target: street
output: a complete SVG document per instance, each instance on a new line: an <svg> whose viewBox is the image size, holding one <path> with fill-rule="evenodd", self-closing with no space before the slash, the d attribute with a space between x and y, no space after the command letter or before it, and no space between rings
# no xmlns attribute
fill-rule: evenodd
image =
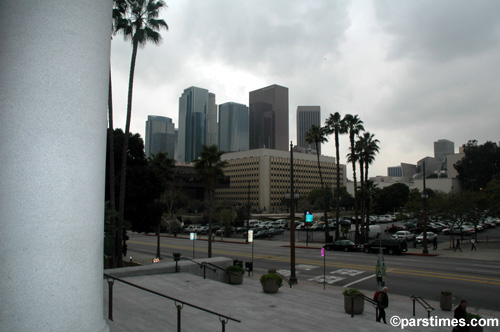
<svg viewBox="0 0 500 332"><path fill-rule="evenodd" d="M406 296L420 296L427 300L439 301L440 291L453 291L454 303L466 298L470 307L494 310L499 310L500 302L494 294L498 294L500 290L500 261L494 261L435 256L435 257L411 255L384 255L387 270L386 285L391 293ZM319 288L328 287L349 287L363 289L370 297L378 288L374 274L378 255L359 252L344 252L326 251L326 256L321 258L320 249L304 248L305 243L298 243L296 250L296 275L300 284L315 285ZM263 274L270 268L275 268L280 273L286 276L290 274L290 249L287 245L286 236L280 236L273 240L255 240L253 244L246 244L239 239L232 242L223 242L217 241L213 243L213 255L228 257L246 262L253 261L255 275ZM173 260L172 252L180 252L184 257L193 258L199 259L207 256L207 240L191 241L185 238L161 237L161 252L164 260ZM156 254L156 237L133 233L128 243L129 250L127 256L132 256L133 260L149 265ZM500 230L491 230L490 236L495 236ZM476 254L481 256L481 248ZM445 240L440 246L447 245ZM315 234L318 238L322 234Z"/></svg>

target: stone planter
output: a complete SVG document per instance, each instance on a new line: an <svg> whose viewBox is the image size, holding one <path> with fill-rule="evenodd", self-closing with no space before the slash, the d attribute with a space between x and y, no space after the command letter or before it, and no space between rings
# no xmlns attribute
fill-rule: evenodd
<svg viewBox="0 0 500 332"><path fill-rule="evenodd" d="M229 279L229 284L235 285L242 284L243 282L244 272L236 272L231 273L228 273Z"/></svg>
<svg viewBox="0 0 500 332"><path fill-rule="evenodd" d="M441 293L440 296L440 308L445 311L451 311L452 309L452 298L453 300L452 294L445 294Z"/></svg>
<svg viewBox="0 0 500 332"><path fill-rule="evenodd" d="M262 281L262 282L263 291L266 293L277 293L280 287L279 281L275 279L270 279Z"/></svg>
<svg viewBox="0 0 500 332"><path fill-rule="evenodd" d="M344 295L344 305L345 311L349 314L362 314L364 310L364 299L361 297L352 296Z"/></svg>

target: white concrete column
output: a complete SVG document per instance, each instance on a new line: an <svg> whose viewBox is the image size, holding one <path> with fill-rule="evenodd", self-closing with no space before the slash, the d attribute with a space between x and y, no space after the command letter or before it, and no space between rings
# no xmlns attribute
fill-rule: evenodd
<svg viewBox="0 0 500 332"><path fill-rule="evenodd" d="M79 331L92 332L109 330L103 318L103 229L106 127L112 0L81 0L77 1L57 0L32 1L22 0L0 0L0 148L0 331Z"/></svg>

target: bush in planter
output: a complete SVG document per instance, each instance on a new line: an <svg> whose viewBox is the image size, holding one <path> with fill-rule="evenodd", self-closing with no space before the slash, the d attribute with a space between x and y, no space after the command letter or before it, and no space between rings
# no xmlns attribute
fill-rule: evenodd
<svg viewBox="0 0 500 332"><path fill-rule="evenodd" d="M241 284L243 281L243 276L245 271L241 266L237 265L231 265L233 266L229 266L225 269L228 271L229 283L230 284Z"/></svg>
<svg viewBox="0 0 500 332"><path fill-rule="evenodd" d="M447 311L451 311L452 309L452 292L450 291L441 291L440 300L440 305L441 309Z"/></svg>
<svg viewBox="0 0 500 332"><path fill-rule="evenodd" d="M344 305L345 311L349 314L359 314L363 313L364 309L364 300L363 296L364 294L357 289L350 288L346 288L343 292L344 298Z"/></svg>
<svg viewBox="0 0 500 332"><path fill-rule="evenodd" d="M270 270L270 273L264 274L261 276L260 281L261 284L265 293L276 293L283 284L283 278L274 271Z"/></svg>
<svg viewBox="0 0 500 332"><path fill-rule="evenodd" d="M469 323L474 318L477 325L479 321L479 319L483 318L480 315L471 313L467 313L466 319ZM483 327L481 326L470 326L469 329L470 332L481 332L483 331Z"/></svg>

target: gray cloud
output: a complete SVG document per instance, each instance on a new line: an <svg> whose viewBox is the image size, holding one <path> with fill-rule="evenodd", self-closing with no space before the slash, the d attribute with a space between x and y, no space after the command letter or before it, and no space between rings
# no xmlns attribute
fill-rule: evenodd
<svg viewBox="0 0 500 332"><path fill-rule="evenodd" d="M295 1L173 0L167 2L169 9L160 13L170 26L169 32L162 31L163 42L160 46L148 45L139 51L136 70L132 130L143 134L147 114L167 115L177 121L179 96L185 88L194 85L206 88L216 94L218 103L232 101L247 103L249 91L274 83L290 87L290 139L295 141L295 110L298 105L321 105L324 120L332 112L359 114L366 128L380 140L381 151L370 174L385 175L387 167L404 162L413 162L433 153L432 141L445 137L460 145L475 137L479 142L497 140L500 65L500 3L495 1L416 1ZM121 127L125 120L126 98L131 46L116 35L112 44L112 62L116 126ZM348 143L344 136L341 142L341 162L345 163ZM334 155L334 147L332 141L322 150L329 155Z"/></svg>

